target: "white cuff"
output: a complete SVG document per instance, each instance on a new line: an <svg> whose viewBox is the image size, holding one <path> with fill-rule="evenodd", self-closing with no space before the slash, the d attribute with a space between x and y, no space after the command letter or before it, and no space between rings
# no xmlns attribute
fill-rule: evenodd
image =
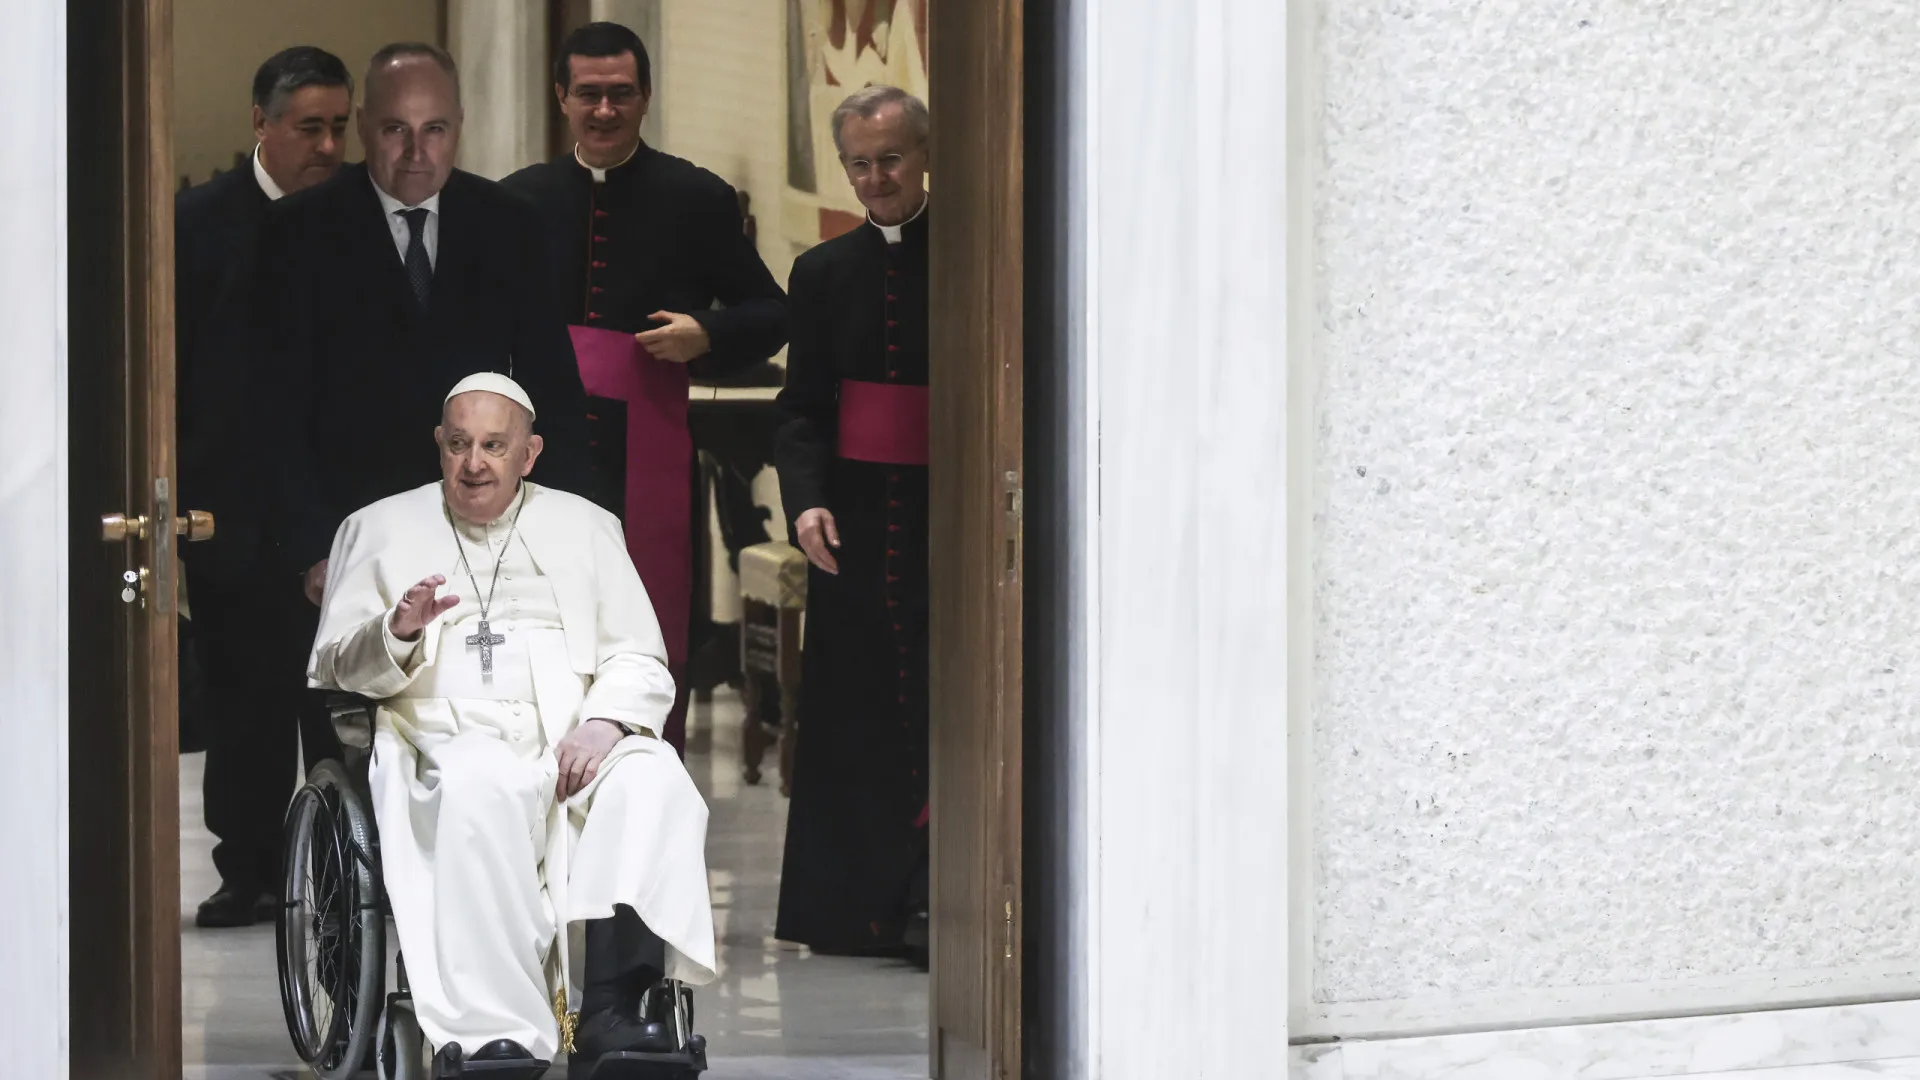
<svg viewBox="0 0 1920 1080"><path fill-rule="evenodd" d="M391 629L392 610L382 617L382 635L388 656L402 672L409 674L417 667L421 658L421 650L427 630L423 630L418 638L411 642L404 641L396 636Z"/></svg>

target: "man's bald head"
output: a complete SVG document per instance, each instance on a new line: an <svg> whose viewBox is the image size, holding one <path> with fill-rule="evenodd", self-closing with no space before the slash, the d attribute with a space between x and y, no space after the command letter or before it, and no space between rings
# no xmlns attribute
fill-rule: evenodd
<svg viewBox="0 0 1920 1080"><path fill-rule="evenodd" d="M408 207L418 205L442 190L454 166L463 116L457 67L447 51L425 43L402 43L383 47L372 58L365 81L365 100L359 111L359 127L369 172L379 189Z"/></svg>
<svg viewBox="0 0 1920 1080"><path fill-rule="evenodd" d="M443 78L447 82L454 108L460 108L460 86L458 66L449 52L432 44L412 42L390 44L377 51L371 59L363 84L365 96L370 100L396 83L415 78Z"/></svg>

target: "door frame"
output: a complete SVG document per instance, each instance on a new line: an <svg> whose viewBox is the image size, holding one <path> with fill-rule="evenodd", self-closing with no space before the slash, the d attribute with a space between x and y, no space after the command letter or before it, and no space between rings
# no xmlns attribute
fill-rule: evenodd
<svg viewBox="0 0 1920 1080"><path fill-rule="evenodd" d="M1024 462L1025 8L1023 0L936 0L930 5L928 73L933 123L931 162L939 193L930 213L930 372L935 408L930 429L930 638L932 925L929 1074L937 1080L1000 1080L1019 1075L1022 1063L1023 574Z"/></svg>
<svg viewBox="0 0 1920 1080"><path fill-rule="evenodd" d="M937 111L933 149L942 187L941 209L933 218L933 384L944 399L932 428L932 796L934 992L930 995L930 1070L935 1077L1013 1077L1021 1069L1022 461L1023 0L932 3L929 69ZM150 601L130 638L127 752L100 782L123 786L131 815L124 860L74 848L72 881L110 887L131 921L131 947L119 963L69 963L72 1008L87 1007L81 995L118 979L127 989L125 1005L103 1021L126 1046L123 1075L158 1080L182 1072L176 638L171 594L172 530L153 529L141 553L163 595ZM169 503L173 461L173 0L134 0L113 7L122 46L123 163L129 165L121 199L129 401L129 458L146 479L128 511L163 522L182 511ZM120 508L75 505L75 522ZM102 12L85 4L89 28L98 28ZM78 736L89 718L74 715L71 730ZM75 920L72 942L87 933Z"/></svg>

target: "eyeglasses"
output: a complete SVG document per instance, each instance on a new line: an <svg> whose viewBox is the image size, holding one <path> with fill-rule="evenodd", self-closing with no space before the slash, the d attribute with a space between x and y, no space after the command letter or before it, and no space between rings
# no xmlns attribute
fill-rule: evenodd
<svg viewBox="0 0 1920 1080"><path fill-rule="evenodd" d="M617 108L626 107L636 102L640 96L638 88L631 85L619 85L604 89L592 86L570 90L570 95L583 104L593 108L599 106L603 101Z"/></svg>
<svg viewBox="0 0 1920 1080"><path fill-rule="evenodd" d="M845 162L845 167L850 176L856 179L864 179L876 171L889 175L897 172L904 162L904 156L896 153L882 156L876 161L860 158L850 159Z"/></svg>

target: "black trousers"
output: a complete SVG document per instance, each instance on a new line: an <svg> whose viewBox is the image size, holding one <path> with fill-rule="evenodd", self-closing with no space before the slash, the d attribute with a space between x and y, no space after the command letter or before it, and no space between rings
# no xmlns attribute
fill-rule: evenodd
<svg viewBox="0 0 1920 1080"><path fill-rule="evenodd" d="M339 752L319 694L306 689L305 671L319 612L303 595L300 578L289 574L258 575L239 583L223 582L188 569L197 657L201 667L206 757L203 786L205 824L217 840L212 857L225 886L244 892L278 892L283 815L300 774L297 746L304 740L308 764Z"/></svg>
<svg viewBox="0 0 1920 1080"><path fill-rule="evenodd" d="M628 905L616 905L614 917L587 921L585 928L584 982L580 1015L584 1019L608 1008L632 1009L641 994L658 982L664 972L666 945Z"/></svg>

